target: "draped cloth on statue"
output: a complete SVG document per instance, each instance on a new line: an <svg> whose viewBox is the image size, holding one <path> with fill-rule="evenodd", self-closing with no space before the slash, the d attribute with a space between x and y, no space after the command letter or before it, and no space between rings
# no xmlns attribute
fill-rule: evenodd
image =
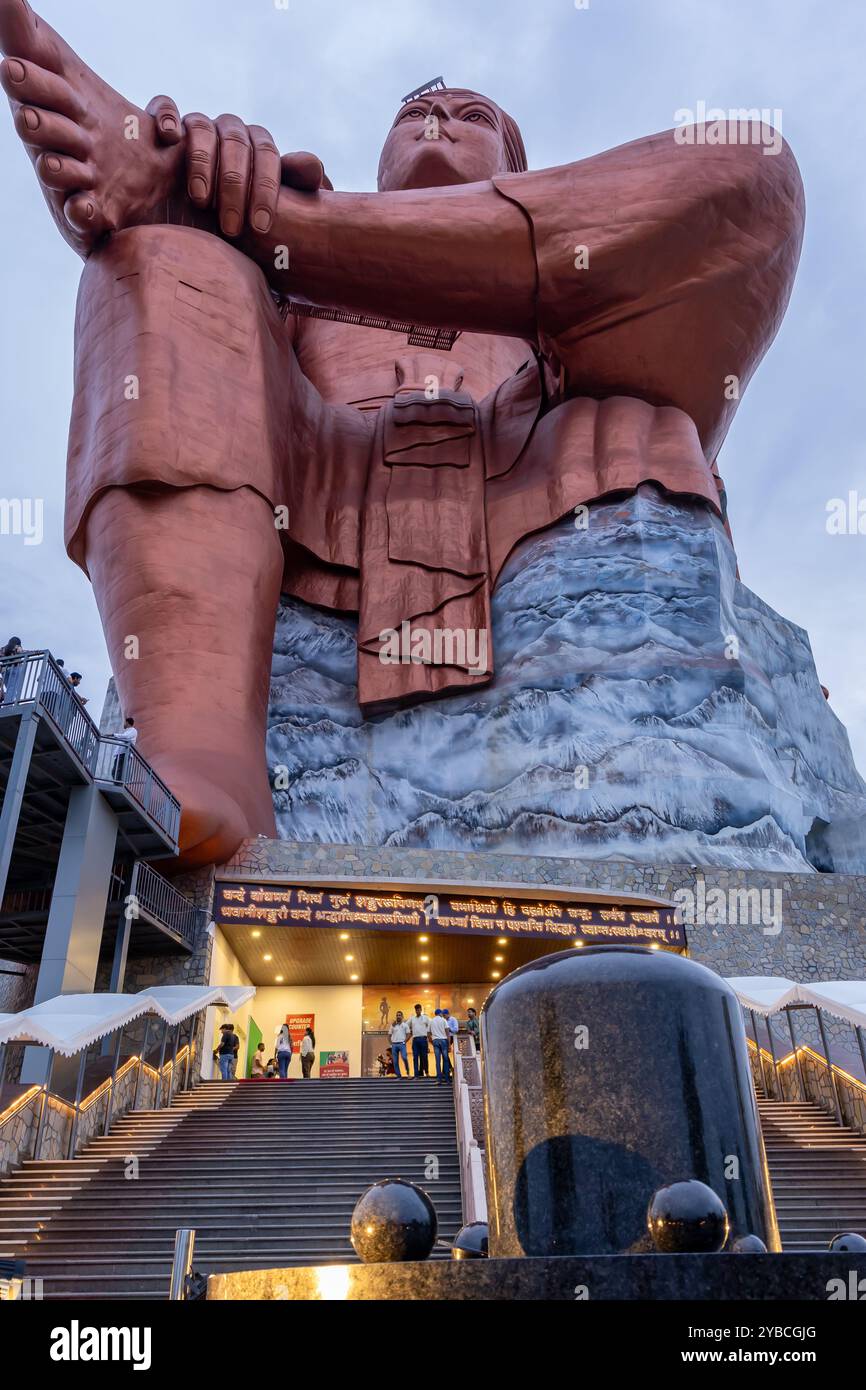
<svg viewBox="0 0 866 1390"><path fill-rule="evenodd" d="M105 488L120 486L251 488L290 517L285 540L285 592L320 607L359 613L359 702L368 710L486 683L495 669L489 628L490 590L513 546L583 504L654 481L668 493L700 498L724 516L724 495L714 462L743 389L778 328L790 293L802 238L803 194L796 165L787 147L769 157L759 145L678 145L671 131L562 168L495 178L496 191L520 207L531 227L537 267L538 345L522 368L481 401L472 401L454 384L430 402L416 380L408 381L378 416L326 402L302 372L262 272L238 250L196 229L155 225L122 232L91 256L82 279L76 328L75 396L69 448L66 530L69 554L85 566L87 513ZM406 623L427 630L488 631L483 670L461 663L382 663L380 634ZM211 425L228 380L234 397L233 427L217 433ZM141 379L141 396L120 399L119 382ZM588 248L589 268L577 269L575 247ZM353 328L346 325L346 361L351 364Z"/></svg>
<svg viewBox="0 0 866 1390"><path fill-rule="evenodd" d="M359 701L368 711L489 682L494 670L489 599L498 574L514 546L527 535L547 527L584 502L635 489L641 482L654 481L669 492L702 498L721 513L719 486L701 451L694 425L680 410L650 406L634 398L565 401L542 415L543 366L532 359L519 373L476 406L464 393L445 393L428 402L421 391L400 394L382 410L372 448L364 506L360 548ZM404 628L401 663L385 660L385 634ZM419 639L416 651L425 652L422 633L430 634L425 651L439 652L438 659L410 660L407 638Z"/></svg>

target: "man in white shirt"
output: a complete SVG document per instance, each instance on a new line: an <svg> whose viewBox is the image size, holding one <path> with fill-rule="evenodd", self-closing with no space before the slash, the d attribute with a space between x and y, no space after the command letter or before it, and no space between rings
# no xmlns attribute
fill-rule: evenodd
<svg viewBox="0 0 866 1390"><path fill-rule="evenodd" d="M416 1003L414 1016L410 1020L410 1031L412 1039L413 1073L414 1078L428 1075L429 1058L428 1037L430 1026L430 1020L427 1015L423 1013L421 1004Z"/></svg>
<svg viewBox="0 0 866 1390"><path fill-rule="evenodd" d="M407 1079L409 1075L409 1069L406 1044L406 1040L409 1034L410 1024L404 1019L402 1011L397 1010L395 1021L390 1028L390 1040L395 1076L402 1077L400 1062L401 1056L404 1065Z"/></svg>
<svg viewBox="0 0 866 1390"><path fill-rule="evenodd" d="M121 733L117 736L117 741L126 745L115 755L112 778L117 782L123 782L125 777L128 749L136 744L138 733L133 716L127 716L124 721L124 727Z"/></svg>
<svg viewBox="0 0 866 1390"><path fill-rule="evenodd" d="M119 739L124 741L131 745L135 745L137 741L138 733L133 716L127 716L124 721L124 727L122 731L118 736Z"/></svg>
<svg viewBox="0 0 866 1390"><path fill-rule="evenodd" d="M437 1008L434 1016L430 1023L430 1033L433 1043L436 1067L437 1084L444 1084L451 1080L451 1071L449 1055L450 1031L447 1021L441 1009Z"/></svg>

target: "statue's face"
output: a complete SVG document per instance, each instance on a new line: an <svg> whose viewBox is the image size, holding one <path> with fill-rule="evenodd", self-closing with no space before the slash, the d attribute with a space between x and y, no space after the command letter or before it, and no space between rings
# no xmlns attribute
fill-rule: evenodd
<svg viewBox="0 0 866 1390"><path fill-rule="evenodd" d="M439 91L431 93L404 106L398 114L383 147L379 168L379 190L384 191L441 186L487 180L508 169L501 114L494 103L475 93L452 93Z"/></svg>

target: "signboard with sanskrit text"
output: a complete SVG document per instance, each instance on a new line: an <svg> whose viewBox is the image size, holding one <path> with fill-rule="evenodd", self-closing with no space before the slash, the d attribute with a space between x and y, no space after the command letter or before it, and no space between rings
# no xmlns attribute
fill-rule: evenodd
<svg viewBox="0 0 866 1390"><path fill-rule="evenodd" d="M601 944L657 945L678 951L686 946L684 927L674 921L674 906L618 906L614 904L474 894L451 894L335 888L314 888L253 882L217 882L214 915L220 925L277 926L429 932L468 936L505 936L526 939L562 940L564 948L572 941Z"/></svg>

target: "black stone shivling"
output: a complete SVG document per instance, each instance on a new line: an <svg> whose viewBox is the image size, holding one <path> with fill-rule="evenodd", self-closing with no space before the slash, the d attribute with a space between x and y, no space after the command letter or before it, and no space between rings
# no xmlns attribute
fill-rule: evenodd
<svg viewBox="0 0 866 1390"><path fill-rule="evenodd" d="M437 1217L432 1201L423 1189L403 1179L384 1179L374 1184L363 1193L353 1211L350 1234L352 1245L360 1260L365 1263L414 1261L425 1260L433 1249L437 1233Z"/></svg>
<svg viewBox="0 0 866 1390"><path fill-rule="evenodd" d="M669 952L631 945L587 947L550 955L518 969L494 988L482 1011L491 1257L610 1254L654 1251L646 1221L649 1204L658 1189L691 1180L706 1184L727 1211L732 1239L754 1234L773 1252L781 1248L749 1067L742 1014L734 990L710 969Z"/></svg>

